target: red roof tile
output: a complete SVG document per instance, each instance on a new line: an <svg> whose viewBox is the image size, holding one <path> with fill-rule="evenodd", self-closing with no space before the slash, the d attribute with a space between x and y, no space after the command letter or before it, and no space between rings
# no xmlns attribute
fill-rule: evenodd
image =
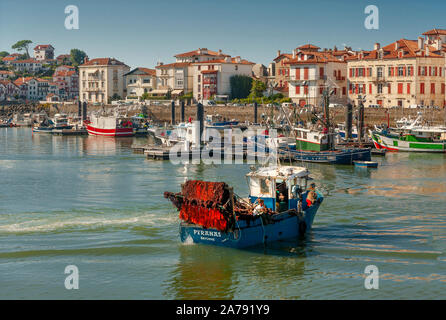
<svg viewBox="0 0 446 320"><path fill-rule="evenodd" d="M88 66L92 66L99 65L97 66L112 65L125 65L124 63L117 60L113 58L97 58L95 59L89 60L89 61L81 65L79 66L81 67ZM114 60L114 64L112 63Z"/></svg>

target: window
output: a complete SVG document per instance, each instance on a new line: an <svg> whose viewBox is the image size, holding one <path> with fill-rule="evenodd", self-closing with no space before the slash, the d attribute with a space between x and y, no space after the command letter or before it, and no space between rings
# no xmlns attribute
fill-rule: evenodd
<svg viewBox="0 0 446 320"><path fill-rule="evenodd" d="M420 83L420 94L424 94L425 92L425 87L424 83Z"/></svg>
<svg viewBox="0 0 446 320"><path fill-rule="evenodd" d="M403 94L403 83L398 83L398 94Z"/></svg>
<svg viewBox="0 0 446 320"><path fill-rule="evenodd" d="M300 80L300 68L296 68L296 80Z"/></svg>
<svg viewBox="0 0 446 320"><path fill-rule="evenodd" d="M411 92L411 85L409 82L407 85L407 94L410 94Z"/></svg>
<svg viewBox="0 0 446 320"><path fill-rule="evenodd" d="M308 67L305 67L304 70L304 80L308 80L309 72L309 71Z"/></svg>
<svg viewBox="0 0 446 320"><path fill-rule="evenodd" d="M388 87L388 94L391 94L391 85L389 82Z"/></svg>
<svg viewBox="0 0 446 320"><path fill-rule="evenodd" d="M398 76L403 76L405 75L404 68L403 66L399 66L398 69Z"/></svg>
<svg viewBox="0 0 446 320"><path fill-rule="evenodd" d="M382 84L378 84L377 89L378 93L381 94L383 93L383 85Z"/></svg>
<svg viewBox="0 0 446 320"><path fill-rule="evenodd" d="M431 83L431 94L435 94L435 83Z"/></svg>
<svg viewBox="0 0 446 320"><path fill-rule="evenodd" d="M383 76L383 69L382 67L378 67L377 70L377 76L378 78L382 78Z"/></svg>

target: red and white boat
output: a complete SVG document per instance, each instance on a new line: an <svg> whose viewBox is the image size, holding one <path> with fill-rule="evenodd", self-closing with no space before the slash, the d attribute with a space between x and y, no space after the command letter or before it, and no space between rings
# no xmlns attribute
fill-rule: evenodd
<svg viewBox="0 0 446 320"><path fill-rule="evenodd" d="M118 137L132 137L135 133L132 123L128 118L119 117L111 116L105 117L107 116L92 116L89 122L86 122L86 128L90 136L91 135L105 136Z"/></svg>

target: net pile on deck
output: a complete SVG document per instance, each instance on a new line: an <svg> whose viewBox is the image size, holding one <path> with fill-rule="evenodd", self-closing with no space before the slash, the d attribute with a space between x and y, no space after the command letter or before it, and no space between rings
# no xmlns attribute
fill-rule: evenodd
<svg viewBox="0 0 446 320"><path fill-rule="evenodd" d="M180 212L179 217L184 221L199 225L205 228L214 228L220 231L226 231L231 227L233 219L233 212L230 193L227 185L223 182L209 182L197 180L190 180L182 185L182 191L178 193L165 192L164 197L170 199Z"/></svg>

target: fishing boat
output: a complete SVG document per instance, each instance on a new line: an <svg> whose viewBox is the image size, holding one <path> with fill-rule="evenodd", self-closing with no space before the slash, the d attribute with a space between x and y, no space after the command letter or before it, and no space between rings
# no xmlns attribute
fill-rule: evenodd
<svg viewBox="0 0 446 320"><path fill-rule="evenodd" d="M287 148L280 147L278 153L284 157L290 157L296 161L320 163L333 164L346 164L351 165L355 161L371 161L371 152L370 148L333 148L333 142L337 132L331 132L314 129L297 127L293 129L296 137L296 144L289 144Z"/></svg>
<svg viewBox="0 0 446 320"><path fill-rule="evenodd" d="M384 149L390 151L417 152L426 152L441 153L446 152L446 127L427 125L422 122L423 114L419 112L417 118L409 123L410 119L404 119L400 120L397 128L385 128L381 130L375 130L370 132L374 144L377 149Z"/></svg>
<svg viewBox="0 0 446 320"><path fill-rule="evenodd" d="M231 187L223 182L209 182L193 180L186 181L182 186L182 191L178 193L165 192L164 196L171 201L180 213L180 238L183 243L200 243L235 248L245 248L277 241L296 238L305 234L312 226L316 214L323 200L322 194L314 190L307 190L309 177L309 172L306 168L293 166L273 166L260 168L247 174L247 178L250 191L248 198L244 199L236 195Z"/></svg>
<svg viewBox="0 0 446 320"><path fill-rule="evenodd" d="M339 123L337 126L337 128L335 130L342 140L345 140L346 136L346 131L345 124L343 123ZM358 127L354 126L352 128L352 134L351 138L353 139L357 139L358 137L358 133L357 128Z"/></svg>
<svg viewBox="0 0 446 320"><path fill-rule="evenodd" d="M354 165L357 167L361 167L376 168L378 167L378 162L370 161L354 161Z"/></svg>
<svg viewBox="0 0 446 320"><path fill-rule="evenodd" d="M105 136L116 137L130 137L134 135L134 129L131 121L127 118L120 117L114 116L100 116L92 115L90 121L86 121L86 128L89 135Z"/></svg>

